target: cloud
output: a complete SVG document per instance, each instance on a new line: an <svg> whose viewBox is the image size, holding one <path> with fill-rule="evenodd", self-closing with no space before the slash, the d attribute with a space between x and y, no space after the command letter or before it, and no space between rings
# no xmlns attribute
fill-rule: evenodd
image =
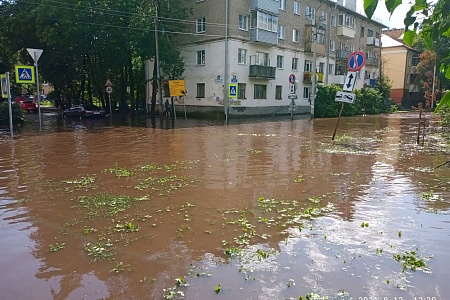
<svg viewBox="0 0 450 300"><path fill-rule="evenodd" d="M404 20L408 11L413 4L412 1L403 1L403 3L397 7L391 17L386 8L384 0L379 0L376 11L375 10L374 16L379 21L385 25L390 28L404 28ZM363 0L357 0L357 7L359 11L363 11Z"/></svg>

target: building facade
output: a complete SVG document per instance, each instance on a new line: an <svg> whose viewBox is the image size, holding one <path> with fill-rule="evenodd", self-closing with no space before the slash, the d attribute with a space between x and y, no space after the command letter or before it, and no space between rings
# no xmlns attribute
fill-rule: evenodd
<svg viewBox="0 0 450 300"><path fill-rule="evenodd" d="M417 75L416 67L420 60L419 52L405 44L401 39L401 34L398 36L399 30L397 29L383 31L382 38L382 47L381 54L383 62L382 71L391 81L391 97L399 107L410 108L412 106L416 106L420 102L424 102L423 94L415 82L415 78ZM390 36L392 33L394 37Z"/></svg>
<svg viewBox="0 0 450 300"><path fill-rule="evenodd" d="M195 111L205 112L222 110L226 115L247 115L288 114L293 107L295 113L311 113L311 100L314 96L314 72L317 84L343 84L347 73L347 60L351 53L357 51L363 52L367 58L365 66L358 72L356 88L374 84L379 76L381 51L380 37L383 26L381 22L373 21L356 11L356 0L321 1L315 0L188 0L193 12L184 33L179 40L186 66L184 77L187 93L185 97L176 99L175 104L182 105L188 112ZM236 84L237 98L230 97L230 84Z"/></svg>

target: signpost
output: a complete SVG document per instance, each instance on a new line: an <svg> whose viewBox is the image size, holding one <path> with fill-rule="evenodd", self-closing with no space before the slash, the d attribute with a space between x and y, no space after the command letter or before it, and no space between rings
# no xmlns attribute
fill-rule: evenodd
<svg viewBox="0 0 450 300"><path fill-rule="evenodd" d="M9 72L4 73L6 74L0 74L1 86L2 94L2 98L8 98L9 122L11 139L12 137L13 139L13 122L12 107L11 98L10 87Z"/></svg>
<svg viewBox="0 0 450 300"><path fill-rule="evenodd" d="M105 84L105 89L106 93L108 93L109 106L110 110L110 116L112 119L112 109L111 98L111 94L113 91L113 86L110 80L108 78Z"/></svg>
<svg viewBox="0 0 450 300"><path fill-rule="evenodd" d="M34 61L34 65L36 69L36 91L38 107L39 121L39 125L41 131L41 119L40 96L39 76L38 69L38 61L41 56L44 50L40 49L27 48L27 50L30 55L33 59Z"/></svg>
<svg viewBox="0 0 450 300"><path fill-rule="evenodd" d="M296 78L295 74L290 74L289 77L290 89L290 93L288 97L290 99L291 99L290 107L291 113L291 120L293 120L293 114L295 107L296 109L295 99L297 99L296 90L297 89L296 82Z"/></svg>
<svg viewBox="0 0 450 300"><path fill-rule="evenodd" d="M169 87L170 95L173 96L184 97L187 93L184 80L169 80L168 83L169 83ZM183 97L183 103L184 109L185 119L187 119L186 113L186 109L184 99ZM174 115L176 119L175 106L174 104L174 106Z"/></svg>
<svg viewBox="0 0 450 300"><path fill-rule="evenodd" d="M349 72L348 71L343 87L343 91L336 92L335 101L337 102L341 102L341 107L335 129L332 138L334 140L344 106L344 103L348 103L352 104L355 102L356 96L355 94L351 93L355 86L357 78L357 74L356 72L361 70L364 66L366 62L366 58L363 52L352 52L348 59L347 65Z"/></svg>

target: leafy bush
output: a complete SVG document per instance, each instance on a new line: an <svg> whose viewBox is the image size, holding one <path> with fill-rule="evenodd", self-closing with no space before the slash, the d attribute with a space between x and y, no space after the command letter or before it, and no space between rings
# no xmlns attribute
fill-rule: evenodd
<svg viewBox="0 0 450 300"><path fill-rule="evenodd" d="M314 113L314 117L322 118L326 118L335 117L339 115L340 106L341 106L339 102L335 102L336 92L343 90L339 86L335 85L319 85L315 101Z"/></svg>
<svg viewBox="0 0 450 300"><path fill-rule="evenodd" d="M362 114L378 114L385 110L383 109L384 105L384 98L382 94L377 90L373 88L363 88L363 89L355 91L356 96L356 100L355 104L357 107L357 113Z"/></svg>
<svg viewBox="0 0 450 300"><path fill-rule="evenodd" d="M9 125L9 108L8 101L3 101L1 102L0 103L0 126L5 126ZM18 124L22 124L25 122L24 113L17 103L13 103L12 106L13 124L17 125Z"/></svg>

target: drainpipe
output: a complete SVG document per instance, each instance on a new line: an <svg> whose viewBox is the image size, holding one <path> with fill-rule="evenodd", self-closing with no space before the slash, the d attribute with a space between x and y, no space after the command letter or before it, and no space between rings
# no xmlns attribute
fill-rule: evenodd
<svg viewBox="0 0 450 300"><path fill-rule="evenodd" d="M228 107L228 92L229 70L229 43L228 38L229 30L228 25L229 27L229 0L226 0L225 5L225 55L225 61L224 88L224 110L226 125L228 122L228 112L229 114Z"/></svg>

